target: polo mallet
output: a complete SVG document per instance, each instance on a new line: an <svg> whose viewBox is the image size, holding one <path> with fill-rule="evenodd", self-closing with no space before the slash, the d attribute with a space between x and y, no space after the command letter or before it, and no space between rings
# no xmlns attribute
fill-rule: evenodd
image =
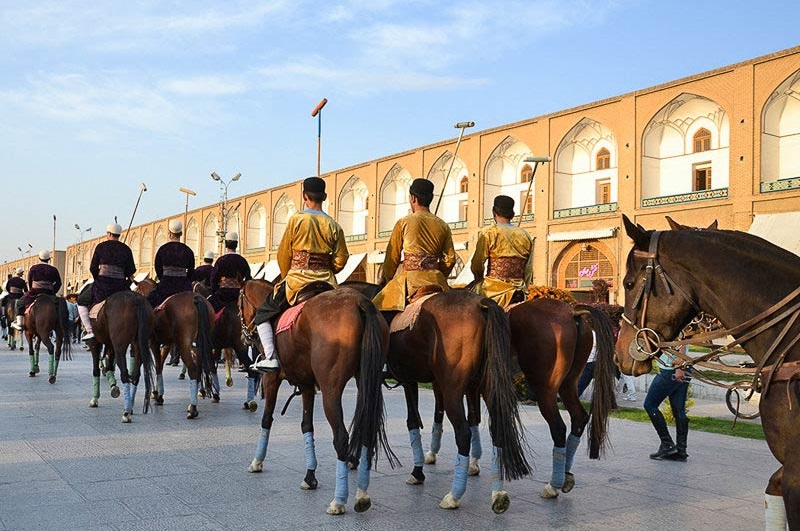
<svg viewBox="0 0 800 531"><path fill-rule="evenodd" d="M142 196L143 192L147 191L147 187L146 187L145 183L140 183L140 192L138 197L130 220L129 225L124 238L121 240L125 243L128 235L132 226L136 211L137 211L140 200Z"/></svg>
<svg viewBox="0 0 800 531"><path fill-rule="evenodd" d="M451 171L452 171L457 154L465 129L473 127L475 123L471 121L459 122L454 125L455 128L460 129L459 135L455 149L448 172L447 173L434 211L434 215L438 215L438 211Z"/></svg>
<svg viewBox="0 0 800 531"><path fill-rule="evenodd" d="M520 211L518 223L518 228L521 224L523 215L523 211L528 202L535 176L539 163L543 164L551 161L550 156L529 156L522 160L526 163L534 163L533 171L531 177L524 201L520 208Z"/></svg>

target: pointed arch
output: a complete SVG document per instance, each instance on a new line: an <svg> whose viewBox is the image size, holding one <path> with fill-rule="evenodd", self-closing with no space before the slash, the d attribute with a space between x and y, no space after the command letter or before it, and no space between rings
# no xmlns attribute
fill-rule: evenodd
<svg viewBox="0 0 800 531"><path fill-rule="evenodd" d="M800 188L800 69L780 84L767 100L761 113L761 142L760 159L762 192L796 188Z"/></svg>
<svg viewBox="0 0 800 531"><path fill-rule="evenodd" d="M273 211L272 248L276 250L284 234L289 217L296 211L295 203L289 197L285 192L276 203Z"/></svg>
<svg viewBox="0 0 800 531"><path fill-rule="evenodd" d="M343 229L345 236L352 237L359 237L363 235L363 239L366 239L368 210L368 198L369 192L365 183L355 175L352 175L344 185L339 195L338 204L338 221Z"/></svg>
<svg viewBox="0 0 800 531"><path fill-rule="evenodd" d="M129 234L129 246L132 252L134 262L137 266L140 262L140 249L139 234L135 231Z"/></svg>
<svg viewBox="0 0 800 531"><path fill-rule="evenodd" d="M219 252L218 241L218 228L217 218L214 213L210 213L206 218L203 227L203 252L213 251L217 254Z"/></svg>
<svg viewBox="0 0 800 531"><path fill-rule="evenodd" d="M468 175L468 170L463 160L457 157L454 158L454 154L447 150L437 158L428 172L427 177L434 185L434 197L430 207L432 212L436 211L437 206L440 202L437 214L440 218L455 228L463 228L461 222L467 221L463 217L464 212L460 207L462 201L468 200L468 193L460 193L460 183L462 178Z"/></svg>
<svg viewBox="0 0 800 531"><path fill-rule="evenodd" d="M260 201L255 201L251 207L247 217L247 226L245 243L248 250L260 249L266 247L267 227L267 219L266 208L262 205Z"/></svg>
<svg viewBox="0 0 800 531"><path fill-rule="evenodd" d="M195 217L191 217L187 223L185 235L185 244L192 250L196 257L200 255L200 231Z"/></svg>
<svg viewBox="0 0 800 531"><path fill-rule="evenodd" d="M487 160L485 167L484 202L483 213L484 225L492 221L492 207L495 196L506 195L512 197L515 201L515 212L521 213L528 190L532 168L529 164L524 162L525 158L532 155L530 148L524 143L511 136L508 136L493 149ZM532 217L532 200L529 200L530 213Z"/></svg>
<svg viewBox="0 0 800 531"><path fill-rule="evenodd" d="M155 234L154 253L157 253L158 249L163 245L169 241L167 234L163 227L158 227Z"/></svg>
<svg viewBox="0 0 800 531"><path fill-rule="evenodd" d="M148 265L152 263L153 253L153 245L152 234L150 229L146 229L142 234L141 249L141 261L142 265Z"/></svg>
<svg viewBox="0 0 800 531"><path fill-rule="evenodd" d="M410 212L409 199L409 190L412 179L411 172L396 162L385 176L381 185L379 195L379 218L378 237L389 236L396 222Z"/></svg>

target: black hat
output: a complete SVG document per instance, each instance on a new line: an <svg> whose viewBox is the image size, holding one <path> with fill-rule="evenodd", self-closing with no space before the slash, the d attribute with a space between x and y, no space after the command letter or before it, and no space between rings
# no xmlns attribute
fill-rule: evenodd
<svg viewBox="0 0 800 531"><path fill-rule="evenodd" d="M415 178L412 182L410 186L410 193L422 197L426 197L424 196L432 197L434 192L434 186L432 182L428 180L420 178Z"/></svg>
<svg viewBox="0 0 800 531"><path fill-rule="evenodd" d="M318 177L309 177L304 180L303 185L303 192L318 193L325 193L325 189L326 185L324 180Z"/></svg>
<svg viewBox="0 0 800 531"><path fill-rule="evenodd" d="M493 210L498 214L503 217L510 219L514 217L514 199L508 196L504 195L499 195L495 197L493 205Z"/></svg>

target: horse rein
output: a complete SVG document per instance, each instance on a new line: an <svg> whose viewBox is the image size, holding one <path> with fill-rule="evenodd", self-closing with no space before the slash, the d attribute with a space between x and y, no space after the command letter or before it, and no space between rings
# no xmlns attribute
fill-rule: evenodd
<svg viewBox="0 0 800 531"><path fill-rule="evenodd" d="M255 344L257 339L257 335L255 331L254 321L255 319L255 312L258 308L258 306L254 304L247 298L244 285L243 284L240 290L238 305L240 318L242 325L242 334L250 344ZM253 316L249 323L244 321L244 314L245 302L253 311Z"/></svg>

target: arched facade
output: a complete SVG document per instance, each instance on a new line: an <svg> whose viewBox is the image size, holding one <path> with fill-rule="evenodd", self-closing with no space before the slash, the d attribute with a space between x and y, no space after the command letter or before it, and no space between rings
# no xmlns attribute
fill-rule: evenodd
<svg viewBox="0 0 800 531"><path fill-rule="evenodd" d="M366 239L369 195L369 191L366 185L361 179L353 174L347 181L340 192L338 202L338 221L343 230L346 237L357 239Z"/></svg>
<svg viewBox="0 0 800 531"><path fill-rule="evenodd" d="M618 184L617 161L617 143L612 131L602 123L584 117L567 133L556 150L554 161L554 218L616 210Z"/></svg>
<svg viewBox="0 0 800 531"><path fill-rule="evenodd" d="M159 227L156 231L155 236L155 242L154 251L153 258L160 247L169 241L167 234L163 227Z"/></svg>
<svg viewBox="0 0 800 531"><path fill-rule="evenodd" d="M185 243L193 252L196 258L200 255L200 231L196 220L193 216L188 222L185 231Z"/></svg>
<svg viewBox="0 0 800 531"><path fill-rule="evenodd" d="M493 220L492 209L494 198L498 195L506 195L514 199L516 214L523 214L525 220L531 220L533 216L533 193L527 200L527 208L525 204L532 169L529 163L523 162L525 158L532 155L530 148L524 143L511 136L507 136L501 143L497 145L488 158L485 167L484 202L483 214L484 224L488 224Z"/></svg>
<svg viewBox="0 0 800 531"><path fill-rule="evenodd" d="M283 193L275 205L273 213L272 242L272 248L276 250L284 234L289 217L296 211L295 202L290 199L288 195Z"/></svg>
<svg viewBox="0 0 800 531"><path fill-rule="evenodd" d="M202 252L214 251L215 253L219 253L218 239L217 232L218 228L216 215L214 213L210 213L207 217L203 225L203 245Z"/></svg>
<svg viewBox="0 0 800 531"><path fill-rule="evenodd" d="M670 197L693 194L699 199L726 198L729 184L729 146L730 128L728 115L720 105L705 97L692 94L682 94L671 101L654 116L645 128L643 136L642 179L642 206L659 206L668 202ZM694 134L705 128L711 135L709 149L696 150Z"/></svg>
<svg viewBox="0 0 800 531"><path fill-rule="evenodd" d="M462 206L468 200L467 193L460 193L460 181L469 174L465 163L457 156L453 162L454 155L448 149L434 163L428 173L428 178L434 185L434 197L430 206L431 212L436 212L440 218L456 229L466 225L466 219L461 219L465 212ZM436 208L441 196L441 203L437 213Z"/></svg>
<svg viewBox="0 0 800 531"><path fill-rule="evenodd" d="M555 277L552 281L554 286L570 291L578 301L592 301L592 294L593 282L598 279L605 280L610 289L614 287L617 276L617 266L614 255L604 242L599 240L573 242L560 253L554 268Z"/></svg>
<svg viewBox="0 0 800 531"><path fill-rule="evenodd" d="M379 224L378 231L380 237L389 236L397 220L410 213L409 198L409 190L412 179L410 172L401 165L396 162L385 176L381 185L379 195L380 204L378 220Z"/></svg>
<svg viewBox="0 0 800 531"><path fill-rule="evenodd" d="M153 246L152 235L151 230L147 229L142 233L141 250L141 265L148 265L152 263L153 251Z"/></svg>
<svg viewBox="0 0 800 531"><path fill-rule="evenodd" d="M129 234L129 245L133 256L134 264L138 267L140 260L140 248L139 235L136 231Z"/></svg>
<svg viewBox="0 0 800 531"><path fill-rule="evenodd" d="M761 191L769 191L800 187L800 70L785 80L771 95L764 106L761 115Z"/></svg>
<svg viewBox="0 0 800 531"><path fill-rule="evenodd" d="M247 250L260 249L266 247L267 235L267 219L266 208L257 200L251 207L247 217L246 246Z"/></svg>

